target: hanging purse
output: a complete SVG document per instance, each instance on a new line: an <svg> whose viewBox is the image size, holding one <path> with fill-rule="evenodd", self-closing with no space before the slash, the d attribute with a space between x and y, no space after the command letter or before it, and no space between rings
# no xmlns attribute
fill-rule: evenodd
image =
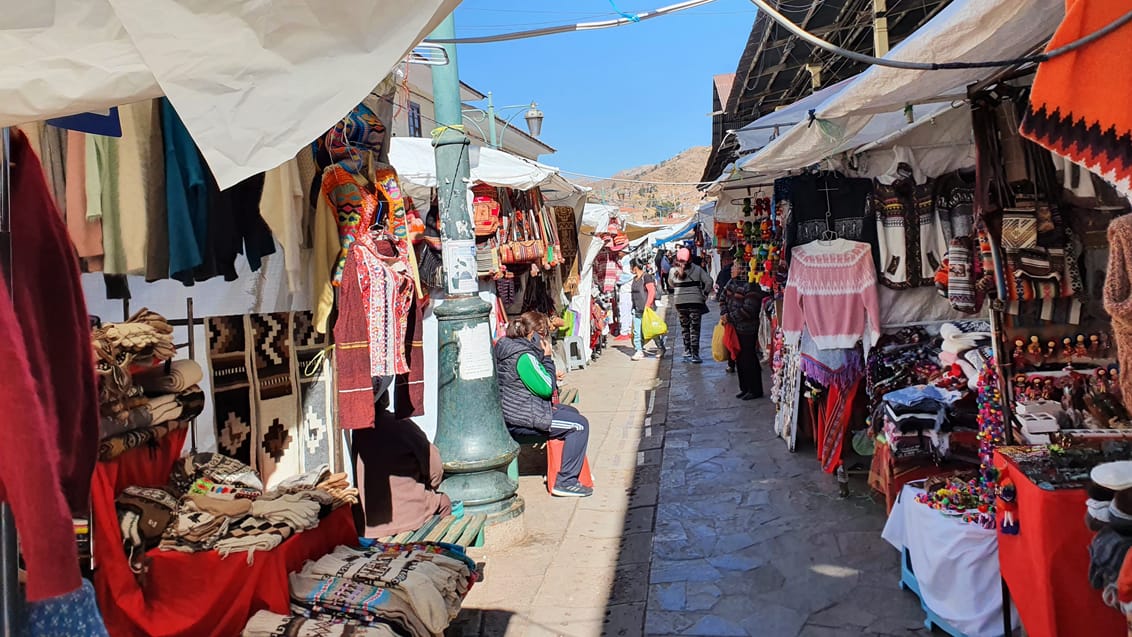
<svg viewBox="0 0 1132 637"><path fill-rule="evenodd" d="M499 246L499 257L501 264L510 265L536 263L543 258L545 248L541 240L529 238L529 230L521 227L527 225L522 208L512 210L508 240Z"/></svg>
<svg viewBox="0 0 1132 637"><path fill-rule="evenodd" d="M486 189L476 188L472 205L473 209L474 229L475 236L480 238L494 236L500 227L500 205L494 197L488 195Z"/></svg>

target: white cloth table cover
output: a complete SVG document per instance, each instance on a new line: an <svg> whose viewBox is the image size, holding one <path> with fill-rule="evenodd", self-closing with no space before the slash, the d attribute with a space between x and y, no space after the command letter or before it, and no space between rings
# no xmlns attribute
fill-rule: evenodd
<svg viewBox="0 0 1132 637"><path fill-rule="evenodd" d="M922 601L937 616L969 637L997 637L1002 635L1002 596L996 531L948 517L915 500L923 489L906 484L891 512L882 534L883 538L899 550L908 549L912 568L920 589ZM1015 614L1013 625L1020 625Z"/></svg>

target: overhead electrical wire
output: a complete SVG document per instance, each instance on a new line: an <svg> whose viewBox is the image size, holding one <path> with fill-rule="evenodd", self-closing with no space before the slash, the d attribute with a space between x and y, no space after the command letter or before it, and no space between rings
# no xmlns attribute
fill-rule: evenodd
<svg viewBox="0 0 1132 637"><path fill-rule="evenodd" d="M655 18L673 14L677 12L712 3L716 0L688 0L657 9L608 20L570 24L487 36L477 36L457 38L428 39L424 42L436 44L480 44L516 40L565 33L606 29L634 24Z"/></svg>
<svg viewBox="0 0 1132 637"><path fill-rule="evenodd" d="M967 62L915 62L881 58L845 49L807 31L782 14L766 0L748 0L774 21L800 39L816 47L862 63L908 70L946 70L1008 67L1024 64L1045 62L1090 44L1114 32L1132 21L1132 11L1127 12L1099 30L1052 50L1039 54L1003 60ZM654 10L637 13L614 19L592 22L583 22L491 35L425 40L434 44L481 44L510 41L566 33L606 29L624 26L709 4L716 0L688 0Z"/></svg>

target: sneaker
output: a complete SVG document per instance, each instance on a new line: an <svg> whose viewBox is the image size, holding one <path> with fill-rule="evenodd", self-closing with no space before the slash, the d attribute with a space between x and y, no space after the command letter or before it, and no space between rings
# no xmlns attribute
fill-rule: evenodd
<svg viewBox="0 0 1132 637"><path fill-rule="evenodd" d="M693 354L690 359L690 362L694 364L702 364L703 360L702 359L699 355Z"/></svg>
<svg viewBox="0 0 1132 637"><path fill-rule="evenodd" d="M584 486L579 481L572 484L563 486L559 483L552 489L551 494L558 497L590 497L593 493L593 488Z"/></svg>
<svg viewBox="0 0 1132 637"><path fill-rule="evenodd" d="M632 361L639 361L644 359L644 352L639 350L637 350L631 358Z"/></svg>
<svg viewBox="0 0 1132 637"><path fill-rule="evenodd" d="M735 395L735 398L739 399L743 399L748 393L744 391L741 391Z"/></svg>
<svg viewBox="0 0 1132 637"><path fill-rule="evenodd" d="M684 362L690 362L692 359L692 355L689 353L685 353L682 358Z"/></svg>
<svg viewBox="0 0 1132 637"><path fill-rule="evenodd" d="M667 352L667 348L662 346L658 349L657 356L658 359L662 359L666 356Z"/></svg>

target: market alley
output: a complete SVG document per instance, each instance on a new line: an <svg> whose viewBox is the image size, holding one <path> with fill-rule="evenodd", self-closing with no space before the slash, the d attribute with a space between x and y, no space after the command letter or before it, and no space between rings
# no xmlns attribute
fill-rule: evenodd
<svg viewBox="0 0 1132 637"><path fill-rule="evenodd" d="M767 399L742 403L731 398L735 381L722 363L687 364L678 359L630 361L631 350L618 342L586 370L570 375L582 394L581 408L593 425L590 457L595 476L595 496L578 501L549 498L537 470L520 478L520 492L526 500L526 539L515 547L480 550L472 555L487 564L485 581L472 590L450 635L567 635L754 635L770 637L926 634L918 601L897 588L898 554L879 537L885 520L883 502L874 502L862 480L852 481L852 497L841 501L834 478L821 473L811 451L803 448L793 455L772 432L773 406Z"/></svg>

